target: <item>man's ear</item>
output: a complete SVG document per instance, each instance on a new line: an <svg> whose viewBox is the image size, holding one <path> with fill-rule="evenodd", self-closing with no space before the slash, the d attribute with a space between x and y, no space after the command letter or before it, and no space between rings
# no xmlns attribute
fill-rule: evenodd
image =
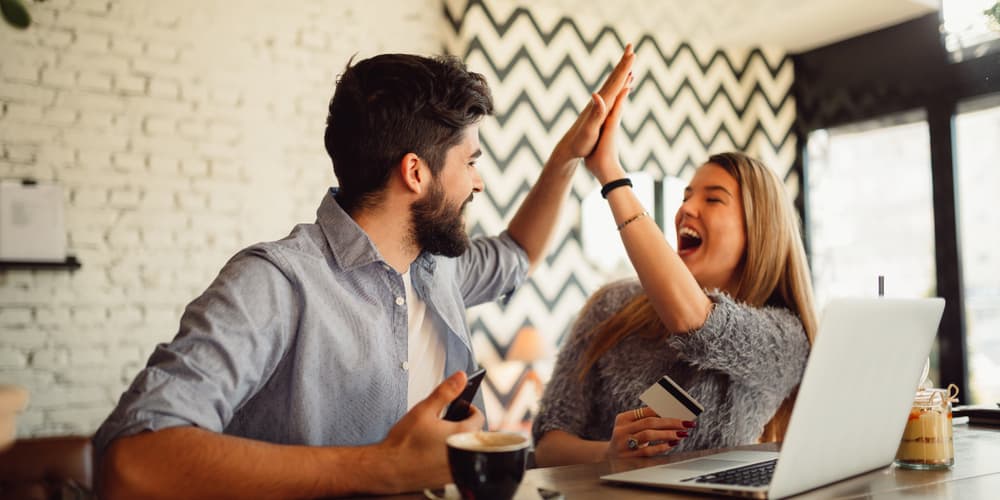
<svg viewBox="0 0 1000 500"><path fill-rule="evenodd" d="M430 181L430 171L425 162L417 155L411 152L406 154L401 160L398 166L403 184L415 194L421 194Z"/></svg>

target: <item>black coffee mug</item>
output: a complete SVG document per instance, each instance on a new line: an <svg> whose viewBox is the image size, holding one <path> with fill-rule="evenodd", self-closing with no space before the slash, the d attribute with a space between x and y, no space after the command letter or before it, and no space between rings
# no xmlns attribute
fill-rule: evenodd
<svg viewBox="0 0 1000 500"><path fill-rule="evenodd" d="M453 479L463 499L470 500L508 500L513 497L524 475L529 445L529 440L523 435L507 432L490 432L478 431L452 435L447 440L449 464Z"/></svg>

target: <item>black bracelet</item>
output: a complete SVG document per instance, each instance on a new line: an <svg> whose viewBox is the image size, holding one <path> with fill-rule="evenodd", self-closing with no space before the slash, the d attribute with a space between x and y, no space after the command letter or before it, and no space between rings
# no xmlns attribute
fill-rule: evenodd
<svg viewBox="0 0 1000 500"><path fill-rule="evenodd" d="M633 187L632 181L628 178L622 178L607 183L602 186L601 193L602 197L606 199L609 192L619 187L626 186Z"/></svg>

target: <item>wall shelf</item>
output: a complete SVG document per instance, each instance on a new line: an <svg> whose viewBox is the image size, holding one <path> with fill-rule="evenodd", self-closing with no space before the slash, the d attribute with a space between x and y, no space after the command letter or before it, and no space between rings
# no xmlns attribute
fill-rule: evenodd
<svg viewBox="0 0 1000 500"><path fill-rule="evenodd" d="M66 270L75 271L81 267L80 261L74 256L68 256L64 262L42 262L20 261L0 261L0 271L4 270L25 269L52 270Z"/></svg>

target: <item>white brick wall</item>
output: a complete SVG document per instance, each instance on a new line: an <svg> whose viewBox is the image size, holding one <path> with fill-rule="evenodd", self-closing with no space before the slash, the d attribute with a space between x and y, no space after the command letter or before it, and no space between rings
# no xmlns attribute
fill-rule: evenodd
<svg viewBox="0 0 1000 500"><path fill-rule="evenodd" d="M156 344L173 337L182 307L203 290L229 256L246 244L283 237L295 223L314 220L315 208L333 176L321 141L326 108L337 75L354 52L363 57L386 51L429 53L441 51L444 25L440 0L286 0L51 0L27 3L35 23L23 32L0 23L0 178L30 177L58 182L64 187L69 247L84 264L79 271L0 271L0 383L18 384L30 390L32 403L19 420L19 436L93 432Z"/></svg>

